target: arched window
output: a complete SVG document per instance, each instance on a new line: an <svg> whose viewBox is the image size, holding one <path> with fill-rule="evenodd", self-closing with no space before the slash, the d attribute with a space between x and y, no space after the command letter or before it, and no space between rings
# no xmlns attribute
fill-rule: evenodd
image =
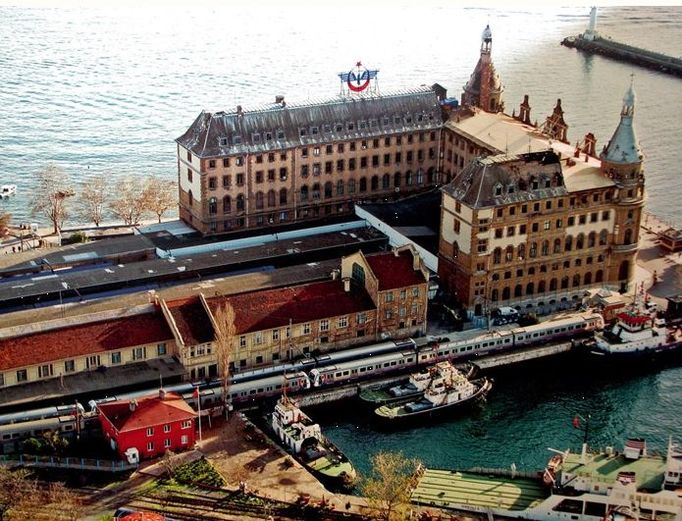
<svg viewBox="0 0 682 521"><path fill-rule="evenodd" d="M236 200L237 211L244 211L245 207L245 198L243 194L238 194Z"/></svg>
<svg viewBox="0 0 682 521"><path fill-rule="evenodd" d="M584 245L584 235L581 233L577 235L576 242L576 250L583 249Z"/></svg>
<svg viewBox="0 0 682 521"><path fill-rule="evenodd" d="M606 245L608 240L608 231L605 229L601 231L599 235L599 245Z"/></svg>
<svg viewBox="0 0 682 521"><path fill-rule="evenodd" d="M189 206L192 207L193 205L193 197L192 190L189 190L188 192L188 196Z"/></svg>
<svg viewBox="0 0 682 521"><path fill-rule="evenodd" d="M337 181L336 190L336 195L339 196L344 194L344 181L340 179L340 180Z"/></svg>
<svg viewBox="0 0 682 521"><path fill-rule="evenodd" d="M231 202L231 196L227 195L223 197L223 213L226 214L231 213L232 209Z"/></svg>
<svg viewBox="0 0 682 521"><path fill-rule="evenodd" d="M569 278L568 276L564 276L561 280L561 289L567 289L569 285Z"/></svg>
<svg viewBox="0 0 682 521"><path fill-rule="evenodd" d="M587 272L584 276L584 285L590 285L592 282L592 274L591 272Z"/></svg>
<svg viewBox="0 0 682 521"><path fill-rule="evenodd" d="M588 248L592 248L595 246L596 242L596 232L593 231L588 234L588 239L587 244Z"/></svg>
<svg viewBox="0 0 682 521"><path fill-rule="evenodd" d="M350 179L348 182L348 194L354 194L355 192L355 186L356 184L355 179Z"/></svg>
<svg viewBox="0 0 682 521"><path fill-rule="evenodd" d="M509 300L510 296L510 288L508 287L504 287L502 293L502 300Z"/></svg>
<svg viewBox="0 0 682 521"><path fill-rule="evenodd" d="M400 187L401 185L401 174L400 172L396 172L394 175L394 187Z"/></svg>
<svg viewBox="0 0 682 521"><path fill-rule="evenodd" d="M390 187L390 175L388 174L384 174L382 178L382 189L384 190L388 190Z"/></svg>
<svg viewBox="0 0 682 521"><path fill-rule="evenodd" d="M532 242L530 246L529 252L529 256L534 259L537 255L537 244L536 242Z"/></svg>
<svg viewBox="0 0 682 521"><path fill-rule="evenodd" d="M580 276L579 274L575 274L573 277L572 287L576 287L580 286Z"/></svg>
<svg viewBox="0 0 682 521"><path fill-rule="evenodd" d="M208 205L209 214L212 215L216 215L217 213L217 198L212 196L209 200Z"/></svg>
<svg viewBox="0 0 682 521"><path fill-rule="evenodd" d="M498 247L494 249L493 254L493 262L494 264L498 264L501 262L501 258L502 252L501 248Z"/></svg>
<svg viewBox="0 0 682 521"><path fill-rule="evenodd" d="M595 278L595 283L599 283L603 282L603 272L602 270L598 270L596 273Z"/></svg>
<svg viewBox="0 0 682 521"><path fill-rule="evenodd" d="M538 293L544 293L546 290L546 282L543 280L538 283Z"/></svg>
<svg viewBox="0 0 682 521"><path fill-rule="evenodd" d="M314 183L312 187L312 199L315 200L319 200L320 198L320 184L318 183Z"/></svg>
<svg viewBox="0 0 682 521"><path fill-rule="evenodd" d="M534 284L533 282L529 282L527 285L526 290L526 295L533 295L534 293Z"/></svg>
<svg viewBox="0 0 682 521"><path fill-rule="evenodd" d="M371 191L377 191L379 186L379 180L378 176L374 175L371 179Z"/></svg>
<svg viewBox="0 0 682 521"><path fill-rule="evenodd" d="M430 167L427 171L427 181L429 184L433 184L435 181L435 169L434 167Z"/></svg>
<svg viewBox="0 0 682 521"><path fill-rule="evenodd" d="M269 190L268 193L268 207L272 207L276 206L276 194L275 190Z"/></svg>
<svg viewBox="0 0 682 521"><path fill-rule="evenodd" d="M623 260L625 261L622 261L619 267L619 271L618 280L623 281L628 279L629 278L630 270L630 262L627 260Z"/></svg>
<svg viewBox="0 0 682 521"><path fill-rule="evenodd" d="M367 180L365 177L361 177L359 183L359 192L366 192L367 190Z"/></svg>
<svg viewBox="0 0 682 521"><path fill-rule="evenodd" d="M522 286L521 284L517 284L515 287L514 292L514 296L517 297L521 297L522 295Z"/></svg>
<svg viewBox="0 0 682 521"><path fill-rule="evenodd" d="M632 244L633 240L632 241L633 234L632 229L627 229L625 230L624 235L624 244L627 245Z"/></svg>
<svg viewBox="0 0 682 521"><path fill-rule="evenodd" d="M495 196L501 196L503 188L501 183L496 183L494 187L494 190Z"/></svg>
<svg viewBox="0 0 682 521"><path fill-rule="evenodd" d="M518 258L521 260L525 259L526 253L525 249L526 251L525 243L524 245L523 243L519 245L517 250L518 254Z"/></svg>
<svg viewBox="0 0 682 521"><path fill-rule="evenodd" d="M499 296L498 289L493 289L491 293L491 299L494 303L495 302L499 300Z"/></svg>
<svg viewBox="0 0 682 521"><path fill-rule="evenodd" d="M285 188L281 188L279 194L279 201L280 205L285 205L287 204L288 196L287 189Z"/></svg>
<svg viewBox="0 0 682 521"><path fill-rule="evenodd" d="M548 240L544 240L542 244L542 255L544 256L549 255L549 242Z"/></svg>
<svg viewBox="0 0 682 521"><path fill-rule="evenodd" d="M412 171L408 170L405 177L406 179L406 184L407 186L411 186L413 183L413 175Z"/></svg>
<svg viewBox="0 0 682 521"><path fill-rule="evenodd" d="M557 238L554 240L554 244L553 253L555 253L556 254L561 252L561 243L562 243L561 239Z"/></svg>
<svg viewBox="0 0 682 521"><path fill-rule="evenodd" d="M331 198L333 195L333 186L332 182L327 182L325 183L324 188L324 197L327 198Z"/></svg>
<svg viewBox="0 0 682 521"><path fill-rule="evenodd" d="M259 191L256 194L256 200L255 204L257 209L263 209L264 205L264 196L263 192Z"/></svg>
<svg viewBox="0 0 682 521"><path fill-rule="evenodd" d="M457 258L459 253L459 246L457 241L454 241L452 248L453 254L453 258Z"/></svg>
<svg viewBox="0 0 682 521"><path fill-rule="evenodd" d="M309 196L309 189L307 185L303 185L301 188L300 194L301 198L301 201L307 201Z"/></svg>
<svg viewBox="0 0 682 521"><path fill-rule="evenodd" d="M565 242L565 251L571 251L572 249L572 245L573 239L570 235L566 237Z"/></svg>
<svg viewBox="0 0 682 521"><path fill-rule="evenodd" d="M510 262L513 261L514 255L514 249L512 245L508 245L506 248L505 254L505 258L506 262Z"/></svg>
<svg viewBox="0 0 682 521"><path fill-rule="evenodd" d="M549 291L556 291L557 289L557 280L556 278L552 278L550 281L549 287Z"/></svg>

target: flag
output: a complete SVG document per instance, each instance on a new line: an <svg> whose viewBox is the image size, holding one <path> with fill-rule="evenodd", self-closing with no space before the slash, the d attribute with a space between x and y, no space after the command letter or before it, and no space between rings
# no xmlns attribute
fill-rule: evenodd
<svg viewBox="0 0 682 521"><path fill-rule="evenodd" d="M198 399L200 394L199 392L199 388L197 387L195 387L192 395L194 399Z"/></svg>
<svg viewBox="0 0 682 521"><path fill-rule="evenodd" d="M576 428L580 428L581 424L579 416L576 415L573 419L572 422L573 427Z"/></svg>

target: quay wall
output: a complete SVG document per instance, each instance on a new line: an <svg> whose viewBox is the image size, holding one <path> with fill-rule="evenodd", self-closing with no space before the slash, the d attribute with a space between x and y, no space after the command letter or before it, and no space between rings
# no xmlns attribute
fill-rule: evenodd
<svg viewBox="0 0 682 521"><path fill-rule="evenodd" d="M631 63L682 77L682 60L678 58L636 47L605 38L598 37L593 40L587 40L581 36L566 38L561 42L564 46L591 53L599 54L614 59Z"/></svg>

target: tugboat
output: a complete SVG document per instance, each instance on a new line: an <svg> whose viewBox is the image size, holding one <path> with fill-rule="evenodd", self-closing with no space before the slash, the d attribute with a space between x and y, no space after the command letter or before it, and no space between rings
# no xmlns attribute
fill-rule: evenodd
<svg viewBox="0 0 682 521"><path fill-rule="evenodd" d="M682 343L682 336L678 328L668 328L664 319L658 318L646 311L641 311L635 306L617 315L617 319L614 325L600 333L596 333L594 342L591 348L591 353L600 356L627 359L633 357L638 357L662 354L670 354L678 350Z"/></svg>
<svg viewBox="0 0 682 521"><path fill-rule="evenodd" d="M473 364L467 363L456 367L448 361L443 361L418 372L411 374L408 379L401 381L397 385L394 383L377 387L364 389L358 396L362 401L375 407L392 403L408 401L422 397L427 388L436 388L441 386L455 374L464 374L466 379L470 379L478 368Z"/></svg>
<svg viewBox="0 0 682 521"><path fill-rule="evenodd" d="M492 381L484 377L470 382L462 373L458 373L443 381L442 385L429 387L425 390L423 398L394 406L384 405L375 410L375 415L380 419L395 424L412 420L419 417L431 417L473 404L483 399L492 388Z"/></svg>
<svg viewBox="0 0 682 521"><path fill-rule="evenodd" d="M314 423L291 399L284 394L277 403L271 417L271 427L278 438L293 456L327 486L334 489L349 490L353 487L356 479L356 472L349 460L339 449L323 436L319 425Z"/></svg>
<svg viewBox="0 0 682 521"><path fill-rule="evenodd" d="M6 184L0 186L0 198L8 198L11 196L16 194L16 192L17 186L13 184Z"/></svg>

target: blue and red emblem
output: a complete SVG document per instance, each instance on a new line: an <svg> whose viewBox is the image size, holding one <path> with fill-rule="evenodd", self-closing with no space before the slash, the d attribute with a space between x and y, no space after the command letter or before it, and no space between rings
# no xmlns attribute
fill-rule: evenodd
<svg viewBox="0 0 682 521"><path fill-rule="evenodd" d="M371 80L375 79L379 70L367 70L359 60L356 64L355 68L346 73L340 73L339 76L342 82L346 82L348 89L352 92L358 93L365 90L369 87Z"/></svg>

